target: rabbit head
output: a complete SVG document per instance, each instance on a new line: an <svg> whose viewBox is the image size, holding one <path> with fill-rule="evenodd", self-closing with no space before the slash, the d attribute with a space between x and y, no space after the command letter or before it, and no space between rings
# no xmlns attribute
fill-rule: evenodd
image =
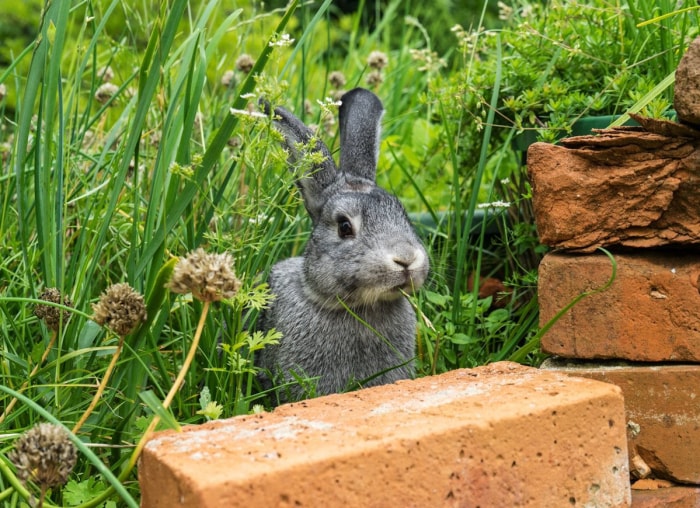
<svg viewBox="0 0 700 508"><path fill-rule="evenodd" d="M410 294L423 284L428 274L429 264L426 251L416 234L403 207L397 198L375 184L379 151L381 120L385 111L378 97L368 90L357 88L344 94L339 111L340 155L337 167L327 146L313 136L313 132L291 113L280 107L275 109L275 126L282 132L291 162L296 163L308 156L314 161L297 181L306 208L313 222L313 229L304 254L303 274L305 295L323 306L336 307L341 303L354 308L402 298L404 292Z"/></svg>

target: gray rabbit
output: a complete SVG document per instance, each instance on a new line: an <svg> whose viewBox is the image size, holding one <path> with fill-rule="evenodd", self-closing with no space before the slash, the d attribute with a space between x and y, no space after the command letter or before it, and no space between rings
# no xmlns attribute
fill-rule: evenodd
<svg viewBox="0 0 700 508"><path fill-rule="evenodd" d="M368 90L357 88L344 94L339 111L340 161L337 167L328 148L294 115L282 108L275 108L275 126L282 133L292 162L298 162L306 151L316 152L316 163L297 180L306 209L312 219L313 229L303 256L284 260L274 265L269 276L271 291L277 297L258 319L258 329L267 330L274 327L284 335L278 344L262 350L257 364L267 372L260 377L264 387L271 387L273 378L276 384L303 378L317 378L316 395L342 392L350 387L379 385L413 377L416 334L416 314L402 292L412 293L425 282L429 268L428 256L398 199L377 186L375 182L383 107L378 97ZM293 383L281 399L298 399L305 395L303 386Z"/></svg>

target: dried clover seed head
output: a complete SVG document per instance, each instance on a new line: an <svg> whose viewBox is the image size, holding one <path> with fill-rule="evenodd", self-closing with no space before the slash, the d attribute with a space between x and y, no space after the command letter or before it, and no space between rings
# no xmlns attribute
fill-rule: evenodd
<svg viewBox="0 0 700 508"><path fill-rule="evenodd" d="M255 62L251 56L247 54L243 54L238 57L235 63L236 69L242 72L247 74L251 72L254 66Z"/></svg>
<svg viewBox="0 0 700 508"><path fill-rule="evenodd" d="M369 67L373 69L380 70L387 66L388 62L388 58L386 54L380 51L372 51L369 56L367 62Z"/></svg>
<svg viewBox="0 0 700 508"><path fill-rule="evenodd" d="M221 85L227 88L233 83L234 79L234 73L232 70L228 70L226 71L225 71L221 78Z"/></svg>
<svg viewBox="0 0 700 508"><path fill-rule="evenodd" d="M143 297L126 283L111 285L103 292L97 304L93 304L93 320L100 325L105 325L121 337L128 335L142 322L146 320L147 315Z"/></svg>
<svg viewBox="0 0 700 508"><path fill-rule="evenodd" d="M228 253L218 254L210 254L199 248L178 261L175 267L170 281L167 286L172 292L184 294L191 292L196 299L209 302L216 301L232 297L240 288L241 284L232 269L233 259Z"/></svg>
<svg viewBox="0 0 700 508"><path fill-rule="evenodd" d="M344 75L341 71L334 71L329 74L329 82L334 88L339 89L346 85L346 79Z"/></svg>
<svg viewBox="0 0 700 508"><path fill-rule="evenodd" d="M366 80L367 84L372 87L378 86L382 84L384 80L382 73L378 70L373 70L367 75Z"/></svg>
<svg viewBox="0 0 700 508"><path fill-rule="evenodd" d="M105 104L118 92L119 88L118 86L110 82L105 82L97 88L95 92L94 97L100 104Z"/></svg>
<svg viewBox="0 0 700 508"><path fill-rule="evenodd" d="M97 76L101 78L104 83L106 83L111 82L114 77L114 72L111 66L107 66L100 68L97 72Z"/></svg>
<svg viewBox="0 0 700 508"><path fill-rule="evenodd" d="M43 320L48 328L52 330L58 330L61 320L65 326L70 317L70 312L51 305L37 304L34 309L34 315ZM38 298L48 302L61 304L69 307L73 307L73 302L67 297L63 297L58 289L54 288L47 288Z"/></svg>
<svg viewBox="0 0 700 508"><path fill-rule="evenodd" d="M19 437L15 444L14 448L8 455L9 460L14 464L17 470L17 476L24 485L30 479L37 483L42 489L58 486L65 484L76 463L77 457L76 448L69 438L68 434L63 427L49 423L39 423Z"/></svg>

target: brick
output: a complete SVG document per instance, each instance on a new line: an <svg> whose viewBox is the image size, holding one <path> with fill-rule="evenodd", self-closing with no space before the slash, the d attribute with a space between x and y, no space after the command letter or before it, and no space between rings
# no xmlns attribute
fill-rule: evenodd
<svg viewBox="0 0 700 508"><path fill-rule="evenodd" d="M543 364L542 369L611 383L621 388L625 401L626 418L630 427L628 447L631 458L637 453L652 470L653 476L679 483L700 484L700 364L682 364L642 365L638 364L587 362L574 362L562 359L548 359ZM630 464L630 470L634 471L634 467Z"/></svg>
<svg viewBox="0 0 700 508"><path fill-rule="evenodd" d="M604 291L586 296L558 319L542 338L541 347L547 353L569 358L590 359L617 359L648 362L675 361L700 362L700 253L645 251L614 254L617 265L616 277L611 286ZM612 263L604 253L581 255L550 253L544 257L539 267L538 294L540 309L540 325L544 326L577 296L604 286L612 274Z"/></svg>
<svg viewBox="0 0 700 508"><path fill-rule="evenodd" d="M541 243L558 248L592 253L597 247L619 245L636 248L647 248L671 245L700 245L700 209L697 205L697 197L700 192L700 174L696 170L700 156L700 131L680 124L634 117L644 125L643 129L607 129L594 135L573 137L560 140L557 145L537 142L529 147L527 157L529 175L533 191L533 209Z"/></svg>
<svg viewBox="0 0 700 508"><path fill-rule="evenodd" d="M610 507L631 505L623 399L617 386L503 362L468 370L464 370L281 406L271 413L245 416L184 428L182 432L166 431L155 434L145 447L139 468L143 507L304 506L384 507L437 506L585 506Z"/></svg>
<svg viewBox="0 0 700 508"><path fill-rule="evenodd" d="M700 488L692 487L675 486L675 487L657 489L655 490L632 490L632 508L696 508L700 507Z"/></svg>

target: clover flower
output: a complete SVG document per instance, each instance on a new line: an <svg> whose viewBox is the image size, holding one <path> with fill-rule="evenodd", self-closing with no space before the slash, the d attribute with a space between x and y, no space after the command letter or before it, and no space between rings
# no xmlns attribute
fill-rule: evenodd
<svg viewBox="0 0 700 508"><path fill-rule="evenodd" d="M114 77L114 72L113 70L110 66L106 66L101 68L97 71L97 76L101 78L104 83L111 82Z"/></svg>
<svg viewBox="0 0 700 508"><path fill-rule="evenodd" d="M92 305L94 314L92 319L98 324L107 326L115 333L121 337L128 335L142 322L146 320L147 315L143 297L126 283L111 285L103 292L97 304Z"/></svg>
<svg viewBox="0 0 700 508"><path fill-rule="evenodd" d="M376 87L382 84L384 80L382 73L378 70L372 70L367 76L366 80L367 84L371 87Z"/></svg>
<svg viewBox="0 0 700 508"><path fill-rule="evenodd" d="M95 92L94 97L99 103L104 104L106 103L118 92L119 88L118 86L110 82L106 82L99 86Z"/></svg>
<svg viewBox="0 0 700 508"><path fill-rule="evenodd" d="M233 258L229 253L215 254L208 253L199 247L184 258L179 260L174 269L173 274L167 286L173 292L183 294L191 292L195 298L205 302L212 302L232 297L240 289L241 283L232 270Z"/></svg>
<svg viewBox="0 0 700 508"><path fill-rule="evenodd" d="M388 56L384 53L380 51L372 51L368 57L367 63L370 68L377 70L381 70L388 65Z"/></svg>
<svg viewBox="0 0 700 508"><path fill-rule="evenodd" d="M241 54L237 59L235 63L235 67L237 70L247 74L251 72L255 64L255 60L248 54Z"/></svg>
<svg viewBox="0 0 700 508"><path fill-rule="evenodd" d="M9 460L15 465L18 479L25 485L30 479L39 485L43 493L49 488L64 485L76 463L77 455L75 446L71 441L68 434L63 427L49 423L39 423L19 437L15 443L14 448L8 455Z"/></svg>
<svg viewBox="0 0 700 508"><path fill-rule="evenodd" d="M68 321L70 317L70 312L51 305L37 304L34 309L34 315L43 320L48 328L55 331L58 330L61 321L65 325ZM47 288L39 297L39 299L48 302L61 304L68 307L73 307L73 302L67 297L63 297L57 288Z"/></svg>
<svg viewBox="0 0 700 508"><path fill-rule="evenodd" d="M334 89L339 89L346 85L346 79L344 75L341 71L333 71L328 75L329 82Z"/></svg>
<svg viewBox="0 0 700 508"><path fill-rule="evenodd" d="M1 101L6 97L7 93L7 89L5 84L3 83L1 84L0 85L0 101Z"/></svg>
<svg viewBox="0 0 700 508"><path fill-rule="evenodd" d="M234 71L232 70L228 70L226 71L225 71L221 78L221 85L227 88L230 87L234 80Z"/></svg>

